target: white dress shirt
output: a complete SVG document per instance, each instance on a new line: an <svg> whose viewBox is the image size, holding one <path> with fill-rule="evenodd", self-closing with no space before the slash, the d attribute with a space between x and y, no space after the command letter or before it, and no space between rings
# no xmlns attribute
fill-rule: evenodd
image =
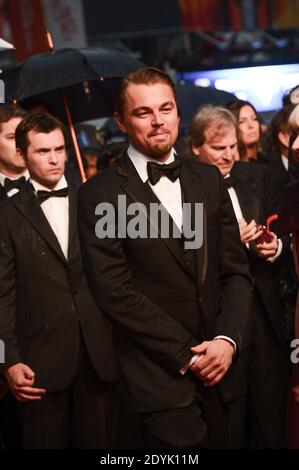
<svg viewBox="0 0 299 470"><path fill-rule="evenodd" d="M181 187L179 179L178 177L173 183L167 176L163 175L158 182L154 185L148 182L152 190L163 205L174 221L178 228L182 231L182 220L183 216L182 207L182 202ZM148 161L159 163L157 160L150 158L142 154L131 145L130 145L127 152L141 179L144 183L148 180L147 165ZM163 164L170 164L175 160L174 155L174 151L172 148L169 158Z"/></svg>
<svg viewBox="0 0 299 470"><path fill-rule="evenodd" d="M23 176L27 179L25 180L29 179L29 173L27 169L26 169L24 173L21 175L16 176L14 177L10 177L6 175L4 175L1 171L0 174L0 183L4 188L5 179L7 178L12 180L16 180ZM19 192L19 189L15 188L12 188L11 190L7 192L7 196L10 197Z"/></svg>
<svg viewBox="0 0 299 470"><path fill-rule="evenodd" d="M287 171L288 171L289 166L289 162L288 158L281 154L281 157L282 163Z"/></svg>
<svg viewBox="0 0 299 470"><path fill-rule="evenodd" d="M41 207L59 243L63 253L66 259L68 259L68 249L69 227L69 200L68 196L66 197L51 197L41 203ZM50 191L47 187L44 186L32 179L31 178L31 182L36 192L39 190ZM57 190L67 187L67 183L65 178L63 175L62 177L55 187L52 189Z"/></svg>

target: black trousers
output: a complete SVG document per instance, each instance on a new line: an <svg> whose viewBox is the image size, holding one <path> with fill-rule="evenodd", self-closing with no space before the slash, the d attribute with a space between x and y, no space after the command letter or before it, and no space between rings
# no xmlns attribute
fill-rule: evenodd
<svg viewBox="0 0 299 470"><path fill-rule="evenodd" d="M279 341L270 322L268 315L258 293L254 291L252 320L248 333L248 339L247 344L239 358L241 374L240 378L243 391L243 398L232 405L230 415L230 422L234 448L244 448L277 449L285 447L285 420L288 385L288 348Z"/></svg>
<svg viewBox="0 0 299 470"><path fill-rule="evenodd" d="M198 378L194 378L197 383L197 392L192 402L185 407L143 414L142 418L144 446L148 448L198 449L209 448L227 448L229 440L228 415L228 410L227 405L223 404L218 394L217 387L211 387L204 390Z"/></svg>
<svg viewBox="0 0 299 470"><path fill-rule="evenodd" d="M115 448L115 425L116 419L114 415L115 385L101 382L97 376L90 361L82 336L81 340L77 371L71 384L67 389L47 393L43 399L39 401L20 403L20 407L23 424L23 447L29 449L98 448Z"/></svg>

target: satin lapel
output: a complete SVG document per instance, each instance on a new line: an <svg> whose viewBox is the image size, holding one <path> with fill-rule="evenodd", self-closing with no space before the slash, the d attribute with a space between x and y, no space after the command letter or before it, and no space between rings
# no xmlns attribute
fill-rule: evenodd
<svg viewBox="0 0 299 470"><path fill-rule="evenodd" d="M11 199L17 208L34 228L48 244L55 253L60 257L62 261L66 263L67 261L62 251L59 243L47 219L44 214L32 189L29 183L26 183L21 189L19 193L19 197Z"/></svg>
<svg viewBox="0 0 299 470"><path fill-rule="evenodd" d="M178 239L162 237L158 225L156 225L154 220L150 216L150 204L160 202L153 192L143 183L128 156L126 155L122 163L119 168L119 174L122 176L126 176L127 178L122 185L122 188L132 201L141 203L146 207L146 211L141 210L159 237L179 263L190 276L191 274L189 271L183 254Z"/></svg>
<svg viewBox="0 0 299 470"><path fill-rule="evenodd" d="M70 184L68 185L69 189L69 229L68 252L68 258L70 261L72 254L73 256L73 245L75 238L75 237L77 230L77 191L75 187Z"/></svg>
<svg viewBox="0 0 299 470"><path fill-rule="evenodd" d="M203 240L202 246L198 249L196 249L197 275L197 279L200 281L200 285L202 285L205 279L207 263L207 238L206 236L207 230L206 209L204 201L206 200L203 190L202 191L201 177L200 173L195 170L190 169L188 161L181 160L183 161L181 172L181 180L182 190L184 194L185 203L191 203L191 219L192 227L194 227L195 217L194 213L195 209L195 203L203 203L203 226L199 227L202 230ZM199 236L198 232L196 236Z"/></svg>

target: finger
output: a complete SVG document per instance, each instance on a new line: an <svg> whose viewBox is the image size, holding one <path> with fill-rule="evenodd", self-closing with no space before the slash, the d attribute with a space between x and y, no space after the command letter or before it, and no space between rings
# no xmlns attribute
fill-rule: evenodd
<svg viewBox="0 0 299 470"><path fill-rule="evenodd" d="M34 396L35 395L43 395L47 392L45 391L47 390L43 389L28 387L15 387L16 393L26 393L26 394Z"/></svg>
<svg viewBox="0 0 299 470"><path fill-rule="evenodd" d="M23 394L17 394L19 395L15 395L17 400L21 402L35 401L40 400L44 397L40 396L34 396Z"/></svg>
<svg viewBox="0 0 299 470"><path fill-rule="evenodd" d="M205 387L210 387L216 385L220 382L224 375L224 372L218 374L217 375L214 379L209 381L210 380L205 381L204 384Z"/></svg>
<svg viewBox="0 0 299 470"><path fill-rule="evenodd" d="M200 344L194 347L191 347L191 351L199 354L203 354L206 350L210 342L209 341L205 341Z"/></svg>
<svg viewBox="0 0 299 470"><path fill-rule="evenodd" d="M215 376L221 371L219 370L223 368L222 367L218 365L216 366L210 365L200 370L200 374L204 380L209 380L209 376L212 374L214 376Z"/></svg>

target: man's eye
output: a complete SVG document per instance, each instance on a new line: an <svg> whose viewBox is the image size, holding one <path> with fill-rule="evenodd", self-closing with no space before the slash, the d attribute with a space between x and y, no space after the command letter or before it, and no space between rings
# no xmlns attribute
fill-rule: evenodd
<svg viewBox="0 0 299 470"><path fill-rule="evenodd" d="M162 112L168 113L169 112L173 109L169 107L165 108L163 108Z"/></svg>

